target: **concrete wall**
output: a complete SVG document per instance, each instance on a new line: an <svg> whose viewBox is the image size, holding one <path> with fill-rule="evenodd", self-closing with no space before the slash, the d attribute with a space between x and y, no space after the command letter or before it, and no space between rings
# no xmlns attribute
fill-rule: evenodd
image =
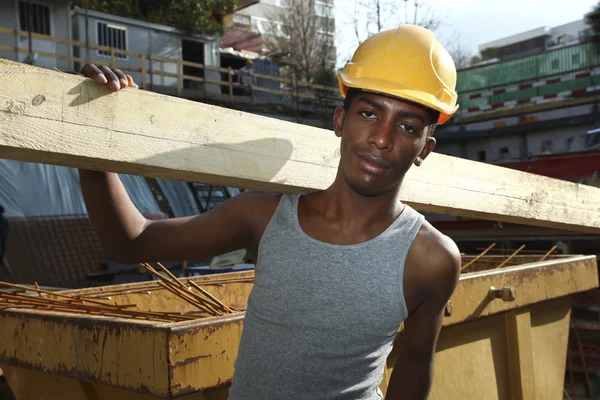
<svg viewBox="0 0 600 400"><path fill-rule="evenodd" d="M218 52L219 40L214 38L204 37L186 37L180 32L173 28L161 25L148 23L118 16L90 11L88 15L88 37L91 44L98 44L97 26L99 22L109 23L126 29L126 51L169 58L178 60L182 58L182 39L201 41L204 45L205 65L220 66L220 60ZM74 39L82 41L86 40L85 29L85 11L77 8L73 14ZM146 79L149 84L172 88L177 88L177 78L148 72ZM146 60L146 71L152 70L170 73L177 73L177 64L172 62L163 62ZM117 65L134 68L141 68L141 59L133 56L117 56ZM111 57L102 54L95 50L89 50L90 58L97 63L111 64ZM142 81L141 72L123 71L131 75L139 85ZM207 85L207 92L220 92L218 85L211 84ZM209 71L206 78L219 80L219 72ZM85 49L79 50L81 57L85 57Z"/></svg>
<svg viewBox="0 0 600 400"><path fill-rule="evenodd" d="M70 39L71 25L69 14L69 1L56 1L34 0L32 3L48 6L50 10L50 35L56 38ZM0 26L15 29L26 30L19 23L19 0L4 0L0 2ZM72 49L70 45L57 43L35 39L32 39L32 52L40 51L68 56L72 56ZM71 61L42 56L38 54L35 65L47 68L57 68L61 70L73 70L73 64ZM2 34L0 36L0 44L27 50L29 49L29 42L27 37L22 37L16 38L13 36ZM19 53L8 51L0 51L0 58L4 58L22 62L26 59L28 53Z"/></svg>
<svg viewBox="0 0 600 400"><path fill-rule="evenodd" d="M553 153L575 152L585 150L585 136L587 131L592 129L592 124L587 125L583 125L563 127L537 132L527 133L527 145L530 156L541 155L544 145L547 149L548 144L544 142L550 142L551 149L549 150Z"/></svg>
<svg viewBox="0 0 600 400"><path fill-rule="evenodd" d="M464 150L464 146L463 142L454 142L450 143L438 143L434 149L434 152L448 155L463 158L465 158Z"/></svg>
<svg viewBox="0 0 600 400"><path fill-rule="evenodd" d="M513 161L550 153L555 154L560 153L584 151L586 132L592 129L592 124L568 126L521 134L509 135L497 137L488 137L473 139L461 142L457 141L445 143L440 143L436 146L435 151L444 154L460 157L464 157L466 152L466 158L479 161L479 152L485 151L486 162ZM503 148L509 150L503 152Z"/></svg>

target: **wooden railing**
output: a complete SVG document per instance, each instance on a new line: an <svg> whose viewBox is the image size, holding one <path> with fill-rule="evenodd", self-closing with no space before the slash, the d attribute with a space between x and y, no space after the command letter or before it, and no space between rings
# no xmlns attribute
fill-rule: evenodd
<svg viewBox="0 0 600 400"><path fill-rule="evenodd" d="M78 47L84 52L90 50L103 51L110 54L110 58L98 59L74 56L37 50L31 50L39 56L82 63L89 62L106 65L122 70L126 73L136 72L141 74L140 88L145 89L151 88L148 81L148 76L162 76L176 79L177 96L184 97L184 81L187 80L203 84L204 93L206 97L206 83L228 88L227 93L229 101L233 103L235 89L245 86L235 81L234 77L244 74L236 69L213 66L179 59L129 51L62 38L8 28L0 27L0 35L10 35L16 38L29 36L33 39ZM257 79L257 85L252 85L248 95L242 97L254 97L254 93L261 92L279 96L284 96L294 103L300 103L302 99L322 105L327 103L338 105L342 101L338 87L319 85L306 82L298 82L294 79L254 72L253 76ZM158 62L172 64L176 72L171 72L150 68L151 62ZM17 53L29 53L29 49L0 44L0 50L11 51ZM126 55L129 59L136 58L139 66L127 65L119 62L118 55ZM184 74L182 70L184 66L192 67L202 71L201 76ZM207 71L217 72L226 76L226 80L207 78ZM260 86L259 80L278 82L279 88Z"/></svg>

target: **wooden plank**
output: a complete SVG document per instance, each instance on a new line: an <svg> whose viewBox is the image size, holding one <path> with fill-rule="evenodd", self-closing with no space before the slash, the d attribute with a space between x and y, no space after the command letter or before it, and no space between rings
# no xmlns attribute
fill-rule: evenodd
<svg viewBox="0 0 600 400"><path fill-rule="evenodd" d="M86 43L82 41L77 41L69 39L60 38L42 34L32 32L31 35L33 39L48 41L62 44L66 44L76 46L83 48L89 47L91 49L110 52L113 48L107 46L103 46L92 44L91 43L86 45ZM29 33L27 31L15 30L10 28L0 27L0 34L4 34L17 35L23 37L28 37ZM115 53L124 54L133 57L140 57L140 53L131 52L126 50L114 49Z"/></svg>
<svg viewBox="0 0 600 400"><path fill-rule="evenodd" d="M182 66L180 60L179 61L178 59L176 69L177 67L177 93L180 98L182 95L183 89Z"/></svg>
<svg viewBox="0 0 600 400"><path fill-rule="evenodd" d="M36 51L34 52L40 56L57 59L86 63L86 59L81 57L67 56L55 53L40 51ZM4 45L0 45L0 50L4 50L13 51L21 53L28 54L29 50L26 48L17 48L10 46ZM141 72L141 68L132 67L124 65L116 64L116 68L119 68L120 70L127 71ZM92 63L99 64L106 64L105 60L103 61L95 60L91 60Z"/></svg>
<svg viewBox="0 0 600 400"><path fill-rule="evenodd" d="M536 399L535 376L534 362L532 350L531 329L531 318L529 310L511 310L505 314L508 354L509 378L511 395L510 398L516 400L521 400Z"/></svg>
<svg viewBox="0 0 600 400"><path fill-rule="evenodd" d="M147 75L146 59L146 55L142 54L140 58L141 70L141 87L142 89L146 89L147 85L147 78L146 73Z"/></svg>
<svg viewBox="0 0 600 400"><path fill-rule="evenodd" d="M0 59L0 157L20 160L110 171L254 189L288 192L304 192L327 188L335 177L339 160L339 139L330 131L190 101L141 90L126 90L116 94L84 78ZM401 199L421 211L574 230L600 234L600 189L439 154L432 154L421 168L412 168L405 177L401 192Z"/></svg>

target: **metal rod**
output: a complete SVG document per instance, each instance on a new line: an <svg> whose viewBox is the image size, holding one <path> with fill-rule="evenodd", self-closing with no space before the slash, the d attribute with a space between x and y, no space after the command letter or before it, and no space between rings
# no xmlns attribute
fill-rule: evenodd
<svg viewBox="0 0 600 400"><path fill-rule="evenodd" d="M158 273L149 263L143 263L139 265L141 265L145 268L160 280L159 283L162 286L166 288L168 285L168 289L176 295L190 304L197 308L211 312L207 308L205 302L202 298L198 299L196 295L188 290L185 286L182 286L181 282L176 279L177 283L170 280Z"/></svg>
<svg viewBox="0 0 600 400"><path fill-rule="evenodd" d="M525 248L525 245L523 245L518 249L516 250L507 258L499 265L494 269L498 269L504 266L505 265L516 255L524 248Z"/></svg>
<svg viewBox="0 0 600 400"><path fill-rule="evenodd" d="M13 284L5 282L0 281L0 286L4 286L9 287L21 289L28 291L33 291L50 295L63 298L66 298L72 301L78 301L82 303L85 301L90 303L99 305L104 306L111 304L104 303L99 301L78 299L74 297L61 294L60 293L52 292L40 289L36 289L20 285ZM137 305L120 305L119 308L135 307Z"/></svg>
<svg viewBox="0 0 600 400"><path fill-rule="evenodd" d="M489 251L497 244L495 242L493 243L481 253L476 257L462 267L461 270L462 271L475 262L479 259Z"/></svg>
<svg viewBox="0 0 600 400"><path fill-rule="evenodd" d="M542 254L546 253L546 250L542 250L526 249L527 250L523 250L519 253L529 253ZM513 252L517 249L507 248L496 248L491 251L493 252ZM480 247L476 247L475 250L483 250L486 248Z"/></svg>
<svg viewBox="0 0 600 400"><path fill-rule="evenodd" d="M538 261L544 261L557 247L557 245L555 245Z"/></svg>
<svg viewBox="0 0 600 400"><path fill-rule="evenodd" d="M591 383L587 366L584 353L583 352L582 344L580 338L579 332L575 322L572 322L573 329L574 329L578 346L579 351L583 366L584 372L586 379L589 391L589 395L591 399L594 399L593 390Z"/></svg>

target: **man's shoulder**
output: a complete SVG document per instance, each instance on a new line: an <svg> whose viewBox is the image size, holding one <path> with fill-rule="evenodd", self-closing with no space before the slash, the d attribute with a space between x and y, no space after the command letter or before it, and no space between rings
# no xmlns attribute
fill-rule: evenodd
<svg viewBox="0 0 600 400"><path fill-rule="evenodd" d="M228 200L228 206L237 214L244 217L248 221L252 223L257 223L261 225L265 222L263 221L270 219L273 214L276 210L282 196L282 193L252 191L246 191Z"/></svg>
<svg viewBox="0 0 600 400"><path fill-rule="evenodd" d="M251 214L261 211L272 211L274 212L278 205L280 200L283 195L281 193L254 191L245 191L228 200L235 207L243 208L244 212Z"/></svg>
<svg viewBox="0 0 600 400"><path fill-rule="evenodd" d="M461 255L457 245L451 238L445 235L433 226L428 221L424 221L415 238L409 254L411 266L415 272L415 276L422 285L434 289L441 284L455 285L454 283L460 273L461 259Z"/></svg>
<svg viewBox="0 0 600 400"><path fill-rule="evenodd" d="M424 220L415 238L415 241L427 249L427 256L444 259L451 258L460 258L460 252L455 242L448 236L444 234L436 228L428 221Z"/></svg>

